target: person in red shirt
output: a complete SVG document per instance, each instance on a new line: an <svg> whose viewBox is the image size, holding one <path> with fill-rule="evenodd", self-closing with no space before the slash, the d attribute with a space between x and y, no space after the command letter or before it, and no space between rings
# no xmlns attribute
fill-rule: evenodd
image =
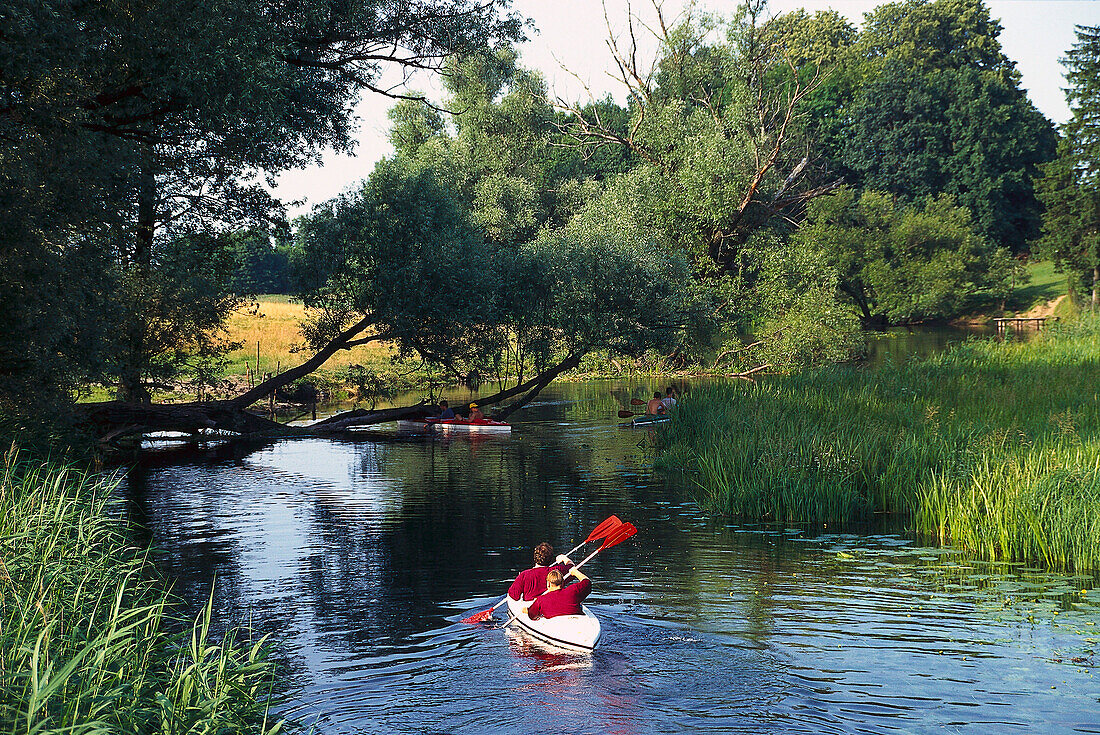
<svg viewBox="0 0 1100 735"><path fill-rule="evenodd" d="M536 599L523 611L533 620L542 617L551 618L563 615L583 615L581 603L590 594L592 584L589 578L578 570L573 568L565 575L555 569L550 571L547 576L547 592ZM578 582L564 587L564 579L569 576L577 578Z"/></svg>
<svg viewBox="0 0 1100 735"><path fill-rule="evenodd" d="M508 591L508 596L515 600L533 600L544 593L547 588L546 581L548 573L553 569L559 570L560 574L572 569L572 563L565 555L558 555L555 560L553 546L545 541L534 548L534 558L535 566L522 572L518 575ZM550 566L552 559L556 564Z"/></svg>

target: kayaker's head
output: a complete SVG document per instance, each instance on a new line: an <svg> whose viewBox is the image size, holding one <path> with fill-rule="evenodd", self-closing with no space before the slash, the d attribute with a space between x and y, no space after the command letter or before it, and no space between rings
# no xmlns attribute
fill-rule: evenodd
<svg viewBox="0 0 1100 735"><path fill-rule="evenodd" d="M563 585L564 577L560 570L556 569L552 569L547 575L547 590L549 591L561 589Z"/></svg>
<svg viewBox="0 0 1100 735"><path fill-rule="evenodd" d="M447 408L449 404L447 400L443 399L444 400L440 400L438 405L442 408Z"/></svg>
<svg viewBox="0 0 1100 735"><path fill-rule="evenodd" d="M534 563L538 566L547 566L555 559L554 547L548 542L544 541L534 548Z"/></svg>
<svg viewBox="0 0 1100 735"><path fill-rule="evenodd" d="M469 407L471 410L476 409L478 408L478 404L474 403L471 403L470 402Z"/></svg>
<svg viewBox="0 0 1100 735"><path fill-rule="evenodd" d="M659 391L655 391L653 397L656 399L661 399L661 395Z"/></svg>

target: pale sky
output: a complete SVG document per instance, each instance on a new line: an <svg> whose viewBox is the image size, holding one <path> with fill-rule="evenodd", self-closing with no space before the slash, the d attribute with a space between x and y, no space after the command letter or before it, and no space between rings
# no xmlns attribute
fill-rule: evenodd
<svg viewBox="0 0 1100 735"><path fill-rule="evenodd" d="M514 9L534 21L537 30L520 49L522 65L542 72L552 95L570 101L586 97L585 84L598 98L609 92L621 102L625 99L620 85L607 72L614 67L606 45L607 31L601 0L514 0ZM1064 96L1064 69L1058 61L1075 42L1074 25L1100 26L1100 2L1093 0L985 0L993 15L1004 27L999 40L1006 55L1016 63L1031 101L1054 123L1064 123L1070 115ZM358 185L371 171L376 161L393 152L387 141L388 120L386 114L394 101L379 95L369 95L358 106L358 143L354 155L324 154L321 165L281 174L274 193L288 203L301 200L304 204L289 207L292 215L307 213L310 207ZM834 8L858 26L864 13L881 4L883 0L771 0L768 13L775 15L802 7L810 11ZM607 0L606 4L613 31L621 35L627 15L627 0ZM701 0L695 4L699 9L727 16L734 12L738 4L731 0ZM442 95L437 81L421 77L415 82L420 90L437 99ZM645 0L633 0L634 13L647 20L656 17L650 3ZM688 4L683 0L666 0L663 5L666 19L671 20ZM656 44L645 42L644 30L638 42L652 57Z"/></svg>

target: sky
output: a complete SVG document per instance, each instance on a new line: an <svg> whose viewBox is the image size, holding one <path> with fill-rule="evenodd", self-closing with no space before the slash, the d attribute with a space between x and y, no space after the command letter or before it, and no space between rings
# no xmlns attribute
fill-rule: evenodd
<svg viewBox="0 0 1100 735"><path fill-rule="evenodd" d="M545 76L551 96L570 101L586 98L590 91L596 98L610 93L621 102L625 101L621 86L608 71L614 67L607 45L608 27L600 0L514 0L514 9L535 23L528 41L520 47L522 65L538 70ZM1006 55L1016 63L1022 77L1022 85L1037 108L1056 124L1070 118L1064 95L1064 69L1059 61L1076 40L1074 25L1100 26L1100 0L985 0L992 14L1004 27L999 40ZM352 156L323 151L320 164L280 175L273 193L287 203L292 216L307 213L311 207L359 185L380 158L393 153L387 139L387 111L395 101L373 93L363 98L355 111L358 118L357 144ZM858 26L864 15L885 0L770 0L768 13L776 15L803 7L809 12L833 8ZM628 0L605 0L612 33L621 37L626 25ZM695 5L701 10L730 16L737 7L736 0L700 0ZM437 100L443 95L437 79L422 76L412 82L420 91ZM650 1L634 0L632 6L636 15L649 22L656 17ZM665 0L662 11L669 22L680 14L687 3L683 0ZM651 58L657 46L642 31L638 36L640 49Z"/></svg>

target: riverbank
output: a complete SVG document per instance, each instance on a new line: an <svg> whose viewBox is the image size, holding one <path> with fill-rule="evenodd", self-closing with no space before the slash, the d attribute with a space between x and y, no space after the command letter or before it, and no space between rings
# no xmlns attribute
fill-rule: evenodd
<svg viewBox="0 0 1100 735"><path fill-rule="evenodd" d="M924 360L891 363L874 370L840 365L764 381L702 388L687 396L662 440L661 468L690 470L702 504L714 513L747 518L820 523L859 521L884 512L906 516L918 536L960 546L986 559L1036 561L1057 569L1100 570L1100 318L1085 317L1023 343L971 341Z"/></svg>
<svg viewBox="0 0 1100 735"><path fill-rule="evenodd" d="M183 619L178 604L148 564L147 551L135 547L108 506L109 483L73 468L31 462L12 452L6 456L0 479L0 733L108 732L145 733L240 732L275 734L286 727L268 712L278 688L274 663L269 660L264 639L250 641L245 631L232 631L219 638L212 634L209 605L193 620Z"/></svg>

